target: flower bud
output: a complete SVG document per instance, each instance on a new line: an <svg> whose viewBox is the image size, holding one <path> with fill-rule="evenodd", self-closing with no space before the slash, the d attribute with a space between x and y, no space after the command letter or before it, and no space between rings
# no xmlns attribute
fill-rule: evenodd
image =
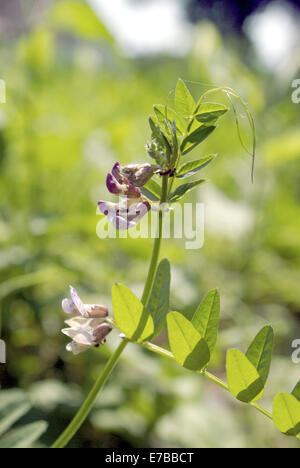
<svg viewBox="0 0 300 468"><path fill-rule="evenodd" d="M93 337L96 344L103 344L105 337L111 332L112 328L108 323L102 323L102 324L96 327L93 331Z"/></svg>
<svg viewBox="0 0 300 468"><path fill-rule="evenodd" d="M167 161L165 157L164 152L160 150L156 140L152 140L151 142L146 144L146 150L148 154L148 156L155 160L159 165L161 168L165 166L167 163Z"/></svg>
<svg viewBox="0 0 300 468"><path fill-rule="evenodd" d="M137 187L141 187L145 185L152 177L156 171L160 169L158 166L145 163L147 164L135 164L124 166L122 169L122 173L127 180L132 184Z"/></svg>
<svg viewBox="0 0 300 468"><path fill-rule="evenodd" d="M90 318L97 318L104 317L108 316L109 312L107 307L103 305L97 304L85 304L85 308L86 316Z"/></svg>

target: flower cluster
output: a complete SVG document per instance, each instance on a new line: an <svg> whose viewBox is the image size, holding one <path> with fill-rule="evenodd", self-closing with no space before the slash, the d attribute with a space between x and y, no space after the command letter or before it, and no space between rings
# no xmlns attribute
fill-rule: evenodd
<svg viewBox="0 0 300 468"><path fill-rule="evenodd" d="M129 165L122 167L118 161L113 167L111 173L107 174L106 185L110 193L119 195L120 199L119 203L114 203L103 201L98 202L99 209L108 219L116 229L122 230L126 230L136 225L140 220L151 208L150 201L141 194L141 189L152 177L160 169L158 165L144 164Z"/></svg>
<svg viewBox="0 0 300 468"><path fill-rule="evenodd" d="M64 322L70 327L62 330L63 333L72 339L72 342L67 345L66 349L76 354L84 351L93 346L97 347L101 344L105 343L106 339L105 338L111 330L113 328L104 320L108 315L108 310L106 306L95 304L84 304L81 300L78 294L74 288L70 285L70 298L65 298L62 302L62 307L63 311L72 317Z"/></svg>

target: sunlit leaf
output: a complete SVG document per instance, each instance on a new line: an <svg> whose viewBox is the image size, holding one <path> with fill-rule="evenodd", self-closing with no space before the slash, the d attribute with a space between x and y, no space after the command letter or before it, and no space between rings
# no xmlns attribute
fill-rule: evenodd
<svg viewBox="0 0 300 468"><path fill-rule="evenodd" d="M300 433L300 401L298 401L296 397L288 393L280 393L275 396L273 404L273 421L275 425L279 430L287 435L291 435L296 436Z"/></svg>
<svg viewBox="0 0 300 468"><path fill-rule="evenodd" d="M192 115L195 109L195 102L183 80L179 79L177 82L175 93L175 106L176 112L180 114L185 117L188 117Z"/></svg>
<svg viewBox="0 0 300 468"><path fill-rule="evenodd" d="M171 122L175 120L177 130L178 130L180 134L184 134L185 133L187 129L187 125L184 119L179 115L171 108L169 106L165 106L161 104L158 104L154 105L154 110L158 121L163 128L165 128L164 118Z"/></svg>
<svg viewBox="0 0 300 468"><path fill-rule="evenodd" d="M183 139L181 146L181 150L183 155L191 151L192 150L202 142L215 130L216 126L210 126L202 125L199 127Z"/></svg>
<svg viewBox="0 0 300 468"><path fill-rule="evenodd" d="M153 321L149 313L143 313L144 309L143 305L131 290L122 284L117 284L112 287L112 300L114 316L119 329L125 334L127 338L136 341L144 341L153 334L154 330Z"/></svg>
<svg viewBox="0 0 300 468"><path fill-rule="evenodd" d="M179 200L186 194L193 189L207 180L205 179L201 179L199 180L194 182L188 183L178 186L174 191L173 190L169 196L169 203L173 203Z"/></svg>
<svg viewBox="0 0 300 468"><path fill-rule="evenodd" d="M188 369L196 371L199 371L207 365L210 359L210 354L209 349L205 340L198 332L188 319L187 319L181 314L177 312L172 312L167 315L168 334L171 351L179 364Z"/></svg>
<svg viewBox="0 0 300 468"><path fill-rule="evenodd" d="M216 155L209 155L200 159L188 162L180 167L177 172L176 175L177 178L186 178L192 176L205 167L214 159Z"/></svg>
<svg viewBox="0 0 300 468"><path fill-rule="evenodd" d="M211 290L207 295L200 304L192 317L191 322L202 337L203 336L206 341L210 351L210 354L212 354L216 343L218 331L218 327L220 312L220 298L219 294L217 290Z"/></svg>
<svg viewBox="0 0 300 468"><path fill-rule="evenodd" d="M206 123L213 121L215 121L229 110L229 108L223 105L215 103L206 102L206 103L201 104L199 108L195 117L199 122Z"/></svg>
<svg viewBox="0 0 300 468"><path fill-rule="evenodd" d="M169 260L165 259L160 262L157 270L150 298L147 305L147 311L151 314L154 324L154 333L151 338L155 337L160 333L163 328L165 324L166 316L169 310L170 281L170 265Z"/></svg>
<svg viewBox="0 0 300 468"><path fill-rule="evenodd" d="M274 338L274 334L273 330L271 326L264 326L256 336L250 345L245 355L254 366L257 370L259 374L264 385L265 385L269 373L272 356L273 344Z"/></svg>
<svg viewBox="0 0 300 468"><path fill-rule="evenodd" d="M226 368L229 388L231 393L239 400L247 403L258 400L262 396L264 389L263 383L256 369L244 354L240 351L236 349L229 349L227 353L226 364Z"/></svg>

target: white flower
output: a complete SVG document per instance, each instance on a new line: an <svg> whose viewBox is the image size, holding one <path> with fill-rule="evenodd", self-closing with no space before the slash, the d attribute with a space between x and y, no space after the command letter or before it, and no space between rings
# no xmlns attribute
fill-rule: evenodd
<svg viewBox="0 0 300 468"><path fill-rule="evenodd" d="M136 225L140 221L142 217L146 215L151 208L151 206L149 202L142 199L127 199L122 198L119 203L114 203L103 201L99 201L98 204L100 211L107 216L109 222L112 223L115 228L119 230L126 230Z"/></svg>
<svg viewBox="0 0 300 468"><path fill-rule="evenodd" d="M70 287L71 298L62 300L62 307L65 312L73 316L73 317L65 322L69 327L62 330L63 333L72 339L72 342L67 345L66 349L76 354L78 354L86 350L92 346L98 346L106 341L105 337L110 332L112 328L109 324L105 322L105 318L108 314L108 309L104 306L96 304L84 304L79 297L76 291L73 287Z"/></svg>
<svg viewBox="0 0 300 468"><path fill-rule="evenodd" d="M70 294L71 298L67 298L63 299L62 304L62 308L65 313L76 316L82 316L87 318L106 317L108 314L108 307L98 304L84 304L81 300L76 290L70 285Z"/></svg>

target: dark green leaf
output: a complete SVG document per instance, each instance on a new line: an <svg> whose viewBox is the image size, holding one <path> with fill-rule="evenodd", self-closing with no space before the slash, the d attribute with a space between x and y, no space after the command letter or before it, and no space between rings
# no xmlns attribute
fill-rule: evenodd
<svg viewBox="0 0 300 468"><path fill-rule="evenodd" d="M205 179L201 179L199 180L194 182L188 183L181 185L178 187L173 191L171 193L169 197L169 202L173 203L181 199L188 192L206 181Z"/></svg>
<svg viewBox="0 0 300 468"><path fill-rule="evenodd" d="M209 155L197 160L191 161L181 166L178 170L176 174L177 179L178 178L186 178L192 176L200 170L207 166L216 156L217 155Z"/></svg>
<svg viewBox="0 0 300 468"><path fill-rule="evenodd" d="M256 336L250 345L246 353L247 357L257 370L261 378L264 385L265 385L269 373L272 356L273 344L274 338L274 334L273 330L271 326L264 326Z"/></svg>
<svg viewBox="0 0 300 468"><path fill-rule="evenodd" d="M172 312L167 315L168 334L171 351L179 364L188 369L196 371L202 370L208 363L210 359L210 353L206 342L197 331L188 319L187 319L181 314L177 312Z"/></svg>
<svg viewBox="0 0 300 468"><path fill-rule="evenodd" d="M165 324L166 316L169 310L170 281L170 265L169 260L165 259L160 262L157 270L150 298L147 305L147 311L151 314L154 324L154 333L152 338L158 335L162 330Z"/></svg>
<svg viewBox="0 0 300 468"><path fill-rule="evenodd" d="M150 179L141 189L142 193L148 198L152 201L159 201L161 196L161 188L159 184L152 179Z"/></svg>
<svg viewBox="0 0 300 468"><path fill-rule="evenodd" d="M199 127L182 140L181 148L182 154L186 154L187 153L193 149L202 142L215 130L216 126L210 126L202 125Z"/></svg>
<svg viewBox="0 0 300 468"><path fill-rule="evenodd" d="M199 333L206 341L210 351L210 354L212 354L216 343L217 337L219 320L220 312L220 298L219 294L217 290L211 290L207 295L201 303L195 312L192 318L191 322Z"/></svg>
<svg viewBox="0 0 300 468"><path fill-rule="evenodd" d="M177 82L175 93L175 109L178 114L180 114L185 117L188 117L192 115L195 109L195 104L194 100L185 84L181 78Z"/></svg>
<svg viewBox="0 0 300 468"><path fill-rule="evenodd" d="M300 402L300 380L296 385L292 392L292 395L296 397L298 401L299 400Z"/></svg>
<svg viewBox="0 0 300 468"><path fill-rule="evenodd" d="M206 123L213 121L215 121L229 110L226 106L220 104L207 102L202 104L201 104L199 110L198 108L197 113L195 117L199 122Z"/></svg>
<svg viewBox="0 0 300 468"><path fill-rule="evenodd" d="M262 396L264 389L264 385L256 369L243 353L236 349L229 349L227 353L226 364L226 368L229 388L231 393L240 401L248 403L258 400Z"/></svg>

